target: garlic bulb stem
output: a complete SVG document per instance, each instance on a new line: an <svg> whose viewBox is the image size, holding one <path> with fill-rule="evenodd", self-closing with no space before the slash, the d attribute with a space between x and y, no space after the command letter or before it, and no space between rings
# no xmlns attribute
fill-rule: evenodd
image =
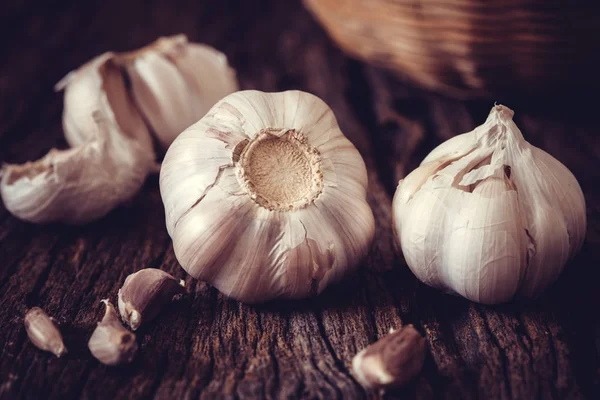
<svg viewBox="0 0 600 400"><path fill-rule="evenodd" d="M237 166L237 173L240 184L258 205L270 210L288 211L305 207L316 199L323 190L323 175L319 151L309 146L306 136L294 130L288 130L284 133L262 130L253 140L240 142L236 150L241 152L239 159L234 156L233 160Z"/></svg>

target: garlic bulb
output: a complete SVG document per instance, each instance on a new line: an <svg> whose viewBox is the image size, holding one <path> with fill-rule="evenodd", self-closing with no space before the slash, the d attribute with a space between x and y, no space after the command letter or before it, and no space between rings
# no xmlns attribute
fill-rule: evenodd
<svg viewBox="0 0 600 400"><path fill-rule="evenodd" d="M105 365L116 365L131 362L137 353L138 347L136 340L135 334L123 327L113 306L107 299L101 301L106 307L103 319L99 322L88 343L88 347L93 356Z"/></svg>
<svg viewBox="0 0 600 400"><path fill-rule="evenodd" d="M176 139L167 152L160 173L161 195L165 206L167 229L173 240L175 253L183 268L192 276L210 283L226 295L245 302L254 303L277 298L300 298L317 294L357 265L361 257L367 252L374 233L374 217L366 201L367 177L365 165L358 151L343 135L331 110L322 100L310 94L298 91L267 93L255 91L243 91L229 95L215 105L202 120L189 128Z"/></svg>
<svg viewBox="0 0 600 400"><path fill-rule="evenodd" d="M72 148L67 150L52 150L40 160L20 165L6 165L0 172L0 193L7 209L14 215L24 220L40 223L57 221L78 224L86 223L102 217L118 205L131 199L140 189L148 174L158 171L152 133L156 134L165 149L177 134L203 116L216 101L237 89L235 75L223 54L207 46L187 42L186 36L179 35L168 38L162 38L142 49L127 53L105 53L95 58L77 70L70 73L55 86L57 90L65 90L63 120L65 138Z"/></svg>
<svg viewBox="0 0 600 400"><path fill-rule="evenodd" d="M455 137L441 144L424 159L420 166L399 183L393 202L394 227L407 263L418 279L431 286L455 293L474 301L489 304L505 302L516 296L536 297L558 277L568 259L582 246L586 229L585 201L577 180L563 164L542 150L527 143L512 119L513 111L503 105L493 107L486 122L472 131Z"/></svg>

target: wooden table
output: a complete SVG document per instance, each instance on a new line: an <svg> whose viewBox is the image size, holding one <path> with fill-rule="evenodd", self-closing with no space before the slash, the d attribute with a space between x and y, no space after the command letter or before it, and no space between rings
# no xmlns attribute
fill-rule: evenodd
<svg viewBox="0 0 600 400"><path fill-rule="evenodd" d="M457 101L415 89L374 68L343 56L300 4L274 0L267 3L181 1L176 8L168 1L89 1L84 9L81 2L69 1L51 8L27 0L4 3L0 20L0 161L21 162L38 158L54 146L66 147L61 130L62 95L52 92L53 84L69 71L104 51L136 49L159 36L184 32L193 40L209 43L226 53L238 73L242 87L271 91L298 88L321 96L333 109L343 130L362 152L369 169L369 201L376 215L377 236L371 253L357 274L311 301L277 302L254 308L227 299L206 284L187 277L176 261L164 223L164 215L156 177L151 177L134 201L95 223L78 228L56 224L41 226L21 222L0 207L0 398L100 398L104 399L173 398L359 398L367 396L349 372L353 354L394 328L411 322L426 336L429 352L422 375L404 390L388 396L406 398L599 398L598 352L600 345L599 292L596 288L600 258L600 149L597 98L557 98L532 101L513 99L506 104L516 110L516 121L529 141L559 158L578 178L586 196L588 217L587 241L579 256L570 263L558 282L538 301L488 307L439 293L417 282L394 247L391 229L391 200L397 181L417 165L428 151L450 136L470 130L483 121L494 101ZM145 267L158 267L185 279L191 294L168 307L158 320L139 330L140 353L131 365L113 368L101 365L90 355L85 343L103 312L99 300L108 297L113 300L126 275ZM58 320L70 352L61 360L35 349L26 337L22 317L31 306L41 306Z"/></svg>

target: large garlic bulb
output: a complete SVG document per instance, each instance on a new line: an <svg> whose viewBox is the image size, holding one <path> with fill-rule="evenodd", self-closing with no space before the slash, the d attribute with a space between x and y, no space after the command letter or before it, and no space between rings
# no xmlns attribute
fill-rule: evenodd
<svg viewBox="0 0 600 400"><path fill-rule="evenodd" d="M215 105L204 118L177 137L167 152L160 172L160 190L165 207L167 228L173 240L175 253L182 266L190 275L208 282L225 294L241 301L254 303L276 298L301 298L319 293L329 284L339 279L356 265L368 250L374 234L374 217L366 201L367 175L364 163L358 151L343 135L330 108L316 96L302 92L264 93L256 91L243 91L229 95Z"/></svg>
<svg viewBox="0 0 600 400"><path fill-rule="evenodd" d="M516 296L536 297L558 277L568 259L574 255L582 245L586 229L585 201L580 187L575 178L565 166L547 153L525 141L519 129L512 120L513 111L504 106L494 106L484 124L472 131L455 137L441 144L424 159L420 166L399 183L393 202L394 227L407 263L415 275L426 284L457 294L477 302L489 304L505 302Z"/></svg>

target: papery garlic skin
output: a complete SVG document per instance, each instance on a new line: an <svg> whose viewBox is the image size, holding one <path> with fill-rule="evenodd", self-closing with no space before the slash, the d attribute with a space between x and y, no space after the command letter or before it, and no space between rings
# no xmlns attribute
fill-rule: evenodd
<svg viewBox="0 0 600 400"><path fill-rule="evenodd" d="M163 148L167 148L181 132L204 116L214 104L225 96L238 90L238 86L235 72L228 64L224 54L206 45L189 43L185 34L162 38L131 55L124 55L118 59L125 67L131 83L132 94L136 103L152 128Z"/></svg>
<svg viewBox="0 0 600 400"><path fill-rule="evenodd" d="M102 217L118 205L132 198L139 190L154 165L154 155L141 146L137 141L111 132L114 127L100 115L96 114L96 125L97 133L95 138L77 147L65 150L52 150L40 160L20 165L7 164L3 168L0 183L0 192L6 209L20 219L36 223L63 222L73 224L83 224Z"/></svg>
<svg viewBox="0 0 600 400"><path fill-rule="evenodd" d="M394 228L407 263L415 275L426 284L457 294L477 302L491 304L506 302L516 296L537 297L557 278L566 263L582 246L586 229L585 201L580 187L572 173L562 164L544 151L529 144L512 120L513 111L503 106L494 106L485 123L471 132L459 135L441 144L424 159L420 166L399 183L393 202Z"/></svg>
<svg viewBox="0 0 600 400"><path fill-rule="evenodd" d="M241 91L228 96L216 104L203 119L189 128L176 139L168 150L162 165L160 179L161 195L165 206L167 229L173 240L175 253L182 266L190 275L208 282L227 295L247 303L263 302L275 298L301 298L315 295L356 267L368 250L374 234L374 217L366 201L367 179L365 164L355 147L344 137L330 108L316 96L298 91L267 93L255 91Z"/></svg>

